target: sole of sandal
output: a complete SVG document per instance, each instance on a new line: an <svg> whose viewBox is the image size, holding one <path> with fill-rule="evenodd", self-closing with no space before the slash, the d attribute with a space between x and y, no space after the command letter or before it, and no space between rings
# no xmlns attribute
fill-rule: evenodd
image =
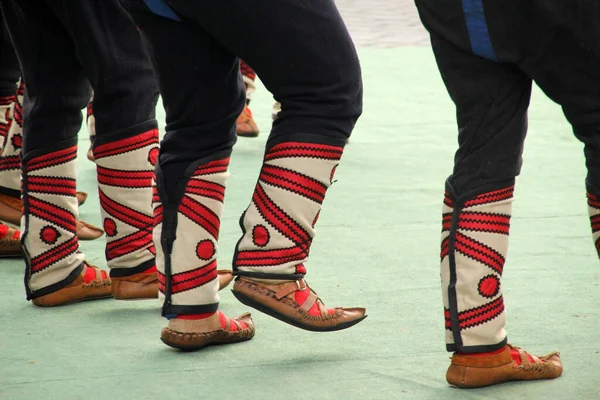
<svg viewBox="0 0 600 400"><path fill-rule="evenodd" d="M242 133L237 133L237 136L242 137L251 138L255 138L259 136L259 132L255 132L257 133L248 133L240 134Z"/></svg>
<svg viewBox="0 0 600 400"><path fill-rule="evenodd" d="M35 306L40 307L60 307L82 302L96 300L100 300L112 298L111 294L107 295L105 295L99 296L89 297L78 299L63 303L58 304L44 305L34 304L36 303L32 301Z"/></svg>
<svg viewBox="0 0 600 400"><path fill-rule="evenodd" d="M196 351L209 346L214 346L219 345L240 343L252 339L252 337L244 338L238 341L232 342L218 339L214 339L208 340L205 343L193 345L186 345L171 341L161 335L161 340L164 344L168 346L184 352L189 352ZM179 333L167 328L166 330L175 334Z"/></svg>
<svg viewBox="0 0 600 400"><path fill-rule="evenodd" d="M366 314L361 318L355 320L342 323L328 327L317 327L299 322L264 305L250 298L245 295L232 290L233 295L243 304L249 307L251 307L261 312L285 323L304 330L314 332L332 332L347 329L363 321L367 316Z"/></svg>
<svg viewBox="0 0 600 400"><path fill-rule="evenodd" d="M15 253L13 254L0 254L0 259L13 259L22 258L25 256L21 253Z"/></svg>

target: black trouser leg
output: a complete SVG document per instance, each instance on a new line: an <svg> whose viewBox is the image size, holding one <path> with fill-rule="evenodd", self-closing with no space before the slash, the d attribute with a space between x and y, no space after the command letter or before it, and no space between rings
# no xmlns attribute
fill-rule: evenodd
<svg viewBox="0 0 600 400"><path fill-rule="evenodd" d="M59 141L75 137L81 126L81 111L90 99L90 82L95 92L96 135L118 131L154 119L155 104L158 94L151 66L142 45L141 38L132 22L116 0L86 1L66 4L62 1L25 0L21 1L3 0L2 5L6 19L23 71L23 77L27 85L26 103L24 112L27 122L24 134L24 150L47 146Z"/></svg>
<svg viewBox="0 0 600 400"><path fill-rule="evenodd" d="M0 31L1 38L0 39L0 97L5 97L12 96L15 94L16 84L21 75L19 63L12 44L1 10L0 12L0 20L2 24L2 27Z"/></svg>
<svg viewBox="0 0 600 400"><path fill-rule="evenodd" d="M124 3L137 24L144 33L150 46L152 59L159 78L161 95L166 114L166 133L162 141L159 161L166 186L175 185L186 169L191 163L199 159L204 159L208 162L211 156L222 151L229 151L236 141L235 122L244 105L244 87L240 77L238 59L220 44L208 33L195 23L175 21L155 15L140 1L129 1Z"/></svg>
<svg viewBox="0 0 600 400"><path fill-rule="evenodd" d="M67 0L46 0L69 34L74 44L79 62L94 91L94 112L97 136L122 130L154 119L158 90L151 64L136 26L117 0L86 0L74 2Z"/></svg>
<svg viewBox="0 0 600 400"><path fill-rule="evenodd" d="M457 195L475 190L480 187L501 183L513 184L521 169L523 147L527 129L527 109L529 104L531 89L531 80L515 66L488 61L463 50L432 34L432 44L438 67L450 96L456 105L457 115L459 148L455 155L454 169L449 181Z"/></svg>
<svg viewBox="0 0 600 400"><path fill-rule="evenodd" d="M308 5L294 1L254 0L244 3L230 0L223 3L168 1L181 22L153 15L142 0L123 0L139 26L145 31L153 45L167 111L167 136L174 132L181 151L171 151L177 147L170 138L164 140L161 163L176 159L195 158L193 154L202 154L234 141L233 123L239 112L243 98L235 55L252 65L268 89L282 105L282 111L272 129L269 145L291 140L339 143L343 146L362 110L362 85L358 60L354 47L337 9L332 1L312 2ZM187 68L179 66L182 60L187 60ZM257 20L265 21L260 24L243 22ZM208 104L202 96L219 105Z"/></svg>
<svg viewBox="0 0 600 400"><path fill-rule="evenodd" d="M502 347L506 342L504 302L500 283L507 251L513 189L515 178L520 173L521 159L527 124L526 114L531 91L531 80L515 66L489 61L462 50L432 33L432 43L438 66L447 89L456 106L459 132L459 148L456 153L453 173L448 179L443 211L443 225L441 247L441 276L446 328L446 343L448 351L480 352L491 351ZM469 315L486 315L481 318Z"/></svg>
<svg viewBox="0 0 600 400"><path fill-rule="evenodd" d="M177 0L167 0L176 12L201 26L226 48L253 67L267 88L282 105L282 111L274 124L269 141L271 146L278 142L292 140L321 142L328 139L335 145L349 136L356 121L362 110L362 85L358 60L352 41L333 1L301 2L290 0L228 0L218 6L211 2L189 2ZM257 20L264 21L264 24L250 23Z"/></svg>
<svg viewBox="0 0 600 400"><path fill-rule="evenodd" d="M75 46L68 32L46 2L38 0L2 0L0 3L20 62L24 80L27 84L24 108L24 118L27 122L24 127L23 138L23 155L37 149L51 147L56 143L70 140L76 136L81 124L81 110L86 104L90 94L89 84L79 63Z"/></svg>

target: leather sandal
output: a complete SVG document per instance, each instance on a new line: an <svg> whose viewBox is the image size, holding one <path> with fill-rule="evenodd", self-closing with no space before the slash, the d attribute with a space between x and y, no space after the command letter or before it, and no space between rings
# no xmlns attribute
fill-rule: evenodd
<svg viewBox="0 0 600 400"><path fill-rule="evenodd" d="M20 226L21 221L23 204L22 199L9 196L4 194L0 194L0 221L2 221L16 226ZM94 240L102 236L104 233L103 229L81 220L77 221L77 235L80 240ZM83 192L77 192L78 201L83 201L79 204L83 204L87 198L87 194Z"/></svg>
<svg viewBox="0 0 600 400"><path fill-rule="evenodd" d="M23 204L22 199L14 197L4 194L0 194L0 220L14 225L16 226L20 226L21 218L22 214Z"/></svg>
<svg viewBox="0 0 600 400"><path fill-rule="evenodd" d="M158 298L158 276L156 272L152 273L140 273L128 276L118 277L112 276L112 294L115 299L120 300L153 299Z"/></svg>
<svg viewBox="0 0 600 400"><path fill-rule="evenodd" d="M85 192L76 191L76 196L78 203L79 206L83 205L86 201L88 197L88 194Z"/></svg>
<svg viewBox="0 0 600 400"><path fill-rule="evenodd" d="M219 290L221 290L228 286L233 280L234 278L231 270L217 270L218 277L219 281Z"/></svg>
<svg viewBox="0 0 600 400"><path fill-rule="evenodd" d="M20 231L15 228L0 223L0 258L8 258L21 257L23 256L22 249L20 243Z"/></svg>
<svg viewBox="0 0 600 400"><path fill-rule="evenodd" d="M97 267L84 262L87 268L92 268L95 272L95 279L85 284L84 277L86 273L86 268L84 268L81 274L69 285L49 294L32 299L33 304L42 307L49 307L69 304L82 301L106 298L111 297L111 280L106 271L102 271Z"/></svg>
<svg viewBox="0 0 600 400"><path fill-rule="evenodd" d="M218 310L215 314L207 318L199 320L173 319L169 320L168 326L161 331L161 340L167 345L171 347L186 351L193 351L209 345L236 343L252 339L255 333L255 328L250 313L245 313L234 319L228 317Z"/></svg>
<svg viewBox="0 0 600 400"><path fill-rule="evenodd" d="M321 332L343 330L355 325L367 317L365 308L341 308L329 309L325 307L323 303L314 291L310 289L305 280L292 281L281 283L271 284L242 277L238 277L235 282L232 291L235 297L244 304L291 325L305 330Z"/></svg>
<svg viewBox="0 0 600 400"><path fill-rule="evenodd" d="M531 355L518 347L508 344L502 351L495 354L485 355L472 354L468 355L462 354L454 354L451 359L451 364L445 376L449 384L462 388L473 388L487 386L510 381L553 379L561 376L563 369L559 353L554 352L544 356L537 356ZM517 361L511 356L511 352L516 355Z"/></svg>
<svg viewBox="0 0 600 400"><path fill-rule="evenodd" d="M242 112L238 117L236 123L236 132L238 136L247 137L257 137L259 134L259 129L255 121L254 121L252 113L249 107L246 105Z"/></svg>
<svg viewBox="0 0 600 400"><path fill-rule="evenodd" d="M14 197L4 194L0 194L0 205L2 211L0 214L2 216L4 211L10 215L5 218L10 218L13 220L20 221L20 216L22 212L22 199ZM76 196L79 206L84 205L89 195L85 192L77 191ZM6 208L1 206L7 206L10 209L3 210ZM14 212L14 211L18 212L18 216ZM8 220L6 221L12 223Z"/></svg>
<svg viewBox="0 0 600 400"><path fill-rule="evenodd" d="M77 224L77 236L79 240L86 241L98 239L100 237L104 234L104 230L101 228L78 219Z"/></svg>

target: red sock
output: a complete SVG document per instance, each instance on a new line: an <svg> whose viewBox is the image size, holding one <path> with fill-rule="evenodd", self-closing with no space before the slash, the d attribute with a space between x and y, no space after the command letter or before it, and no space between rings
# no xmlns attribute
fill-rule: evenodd
<svg viewBox="0 0 600 400"><path fill-rule="evenodd" d="M196 320L205 319L214 315L216 313L201 313L199 314L181 314L176 316L175 319L192 320ZM228 317L220 311L217 311L222 329L225 329ZM238 330L238 326L235 322L231 322L229 331L234 332ZM241 328L246 329L248 325L240 321Z"/></svg>
<svg viewBox="0 0 600 400"><path fill-rule="evenodd" d="M510 354L511 352L511 358L514 360L517 365L521 365L521 357L517 349L511 349ZM528 357L529 362L533 363L534 361L532 357L527 352L526 354L527 359Z"/></svg>
<svg viewBox="0 0 600 400"><path fill-rule="evenodd" d="M228 317L223 314L222 312L218 311L221 327L221 328L225 330ZM234 332L238 330L238 327L236 323L232 321L230 324L229 332ZM247 324L241 321L239 321L242 330L247 328Z"/></svg>
<svg viewBox="0 0 600 400"><path fill-rule="evenodd" d="M96 279L96 270L86 265L85 268L85 273L83 279L84 279L84 283L87 284ZM101 271L101 275L102 279L106 279L108 275L105 271Z"/></svg>
<svg viewBox="0 0 600 400"><path fill-rule="evenodd" d="M478 353L462 353L458 352L455 354L466 356L486 356L499 354L505 351L506 350L506 346L504 346L504 347L498 350L490 352ZM511 357L516 364L519 365L521 364L521 358L519 353L518 350L511 348L510 353ZM529 360L529 361L533 363L533 359L529 354L525 354Z"/></svg>
<svg viewBox="0 0 600 400"><path fill-rule="evenodd" d="M9 228L8 225L3 225L5 224L0 223L0 238L4 239L4 238L8 236L8 232ZM18 231L20 230L15 230L15 234L14 232L12 238L14 240L19 239L20 235L21 237L21 232Z"/></svg>
<svg viewBox="0 0 600 400"><path fill-rule="evenodd" d="M212 313L208 313L190 314L180 314L175 317L176 319L191 320L196 320L205 319L215 314L213 311Z"/></svg>
<svg viewBox="0 0 600 400"><path fill-rule="evenodd" d="M157 273L157 269L156 266L154 266L140 273L142 274L146 274Z"/></svg>
<svg viewBox="0 0 600 400"><path fill-rule="evenodd" d="M310 290L299 290L294 293L294 300L301 306L307 299L310 293ZM315 302L308 312L309 315L316 316L320 316L321 314L319 307L318 302ZM335 314L335 309L328 309L328 314Z"/></svg>

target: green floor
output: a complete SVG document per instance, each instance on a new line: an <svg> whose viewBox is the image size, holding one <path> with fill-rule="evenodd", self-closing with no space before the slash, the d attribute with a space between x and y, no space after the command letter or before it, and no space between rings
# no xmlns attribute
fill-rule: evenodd
<svg viewBox="0 0 600 400"><path fill-rule="evenodd" d="M162 325L158 301L122 302L107 300L51 309L38 309L24 300L22 261L0 261L0 398L13 400L46 399L405 399L599 399L600 376L600 269L590 236L585 200L582 146L572 136L559 108L536 91L530 113L530 132L514 210L511 248L504 281L511 341L533 352L562 351L565 375L556 381L503 385L485 389L463 391L448 387L443 377L449 361L443 345L443 325L438 266L443 183L451 168L456 139L453 108L438 75L429 48L362 50L365 91L365 112L354 133L324 207L309 264L309 281L329 305L366 306L370 318L348 331L325 334L307 333L254 312L258 335L250 342L185 354L169 349L158 340ZM261 86L252 107L263 133L258 139L240 139L234 152L221 237L221 267L228 266L239 232L237 217L247 205L260 165L273 100ZM85 129L81 135L79 189L90 192L90 199L81 209L81 218L100 224L94 167L84 156L89 144ZM81 244L90 261L103 266L103 240ZM246 310L227 290L222 295L222 309L231 315Z"/></svg>

